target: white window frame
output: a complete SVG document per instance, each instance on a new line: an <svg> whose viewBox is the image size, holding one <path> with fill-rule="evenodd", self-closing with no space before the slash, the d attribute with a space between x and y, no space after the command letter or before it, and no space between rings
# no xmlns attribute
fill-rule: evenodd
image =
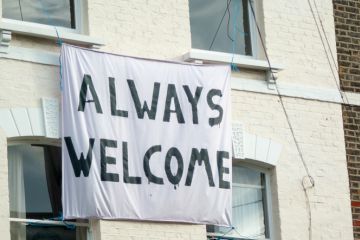
<svg viewBox="0 0 360 240"><path fill-rule="evenodd" d="M209 57L211 58L216 57L214 58L220 57L218 58L223 60L224 58L229 59L226 61L231 62L232 57L236 57L238 59L245 59L243 60L250 59L248 60L255 59L253 60L258 59L259 53L257 43L258 45L257 34L257 29L256 25L251 9L250 4L248 4L248 10L247 8L249 19L249 27L250 35L251 49L252 55L233 54L233 53L222 52L210 50L201 49L195 48L191 48L191 51L201 52L208 53ZM256 5L254 1L255 0L243 0L246 1L251 1L252 4L256 14ZM212 59L207 59L206 57L202 60L214 60Z"/></svg>
<svg viewBox="0 0 360 240"><path fill-rule="evenodd" d="M30 56L31 54L25 54L25 60L24 57L20 57L14 52L21 51L19 52L28 51L24 48L10 46L11 44L11 36L13 33L25 36L37 37L46 39L57 40L59 36L64 42L72 44L78 44L91 47L98 48L101 46L105 45L105 41L101 38L88 35L87 17L86 8L85 8L87 0L74 0L75 24L75 29L55 26L38 23L28 22L5 18L1 18L2 12L1 3L0 6L0 57L10 58L28 61L32 61L37 62L35 57ZM36 50L35 55L42 55L46 55L46 51ZM24 53L19 55L24 56ZM58 55L53 59L58 58Z"/></svg>
<svg viewBox="0 0 360 240"><path fill-rule="evenodd" d="M28 21L24 21L13 19L6 18L2 17L1 22L16 25L20 25L35 29L37 29L52 30L56 28L57 30L62 32L77 33L82 34L84 30L84 25L83 27L84 21L83 22L84 15L83 4L83 0L74 0L74 6L75 24L75 28L69 28L57 26L54 26L49 24L37 23ZM2 14L2 8L1 10L1 16Z"/></svg>
<svg viewBox="0 0 360 240"><path fill-rule="evenodd" d="M232 167L233 166L238 166L247 168L255 170L260 172L264 174L265 176L265 190L264 213L265 227L269 234L269 238L261 238L255 240L274 240L273 214L272 205L272 195L270 177L271 179L271 168L259 166L258 164L252 164L248 162L244 162L243 160L235 159L233 159ZM232 239L238 239L231 235L225 235L218 233L214 233L208 232L207 235L209 237L220 237ZM241 239L243 238L238 238Z"/></svg>
<svg viewBox="0 0 360 240"><path fill-rule="evenodd" d="M89 219L88 222L72 222L53 220L32 219L28 218L13 218L9 217L9 222L18 223L26 225L31 224L41 224L45 225L62 226L67 227L65 226L72 225L78 227L85 227L87 230L86 239L89 240L93 240L92 227L92 226ZM44 145L60 147L61 149L61 143L57 140L50 139L44 138L24 138L16 139L16 138L9 141L7 147L25 144L44 144ZM10 161L10 158L6 160ZM10 188L9 184L8 182L8 187Z"/></svg>

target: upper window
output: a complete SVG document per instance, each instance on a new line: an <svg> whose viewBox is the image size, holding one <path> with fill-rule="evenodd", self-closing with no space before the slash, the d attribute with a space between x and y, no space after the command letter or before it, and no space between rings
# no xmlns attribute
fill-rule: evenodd
<svg viewBox="0 0 360 240"><path fill-rule="evenodd" d="M64 223L60 221L62 208L61 203L61 151L60 147L39 145L22 144L8 147L8 162L10 217L11 240L45 239L68 240L85 240L87 236L87 223L72 222Z"/></svg>
<svg viewBox="0 0 360 240"><path fill-rule="evenodd" d="M43 24L76 29L75 14L75 0L2 0L2 14L3 18Z"/></svg>
<svg viewBox="0 0 360 240"><path fill-rule="evenodd" d="M248 0L189 0L192 47L199 49L214 51L237 54L244 55L253 55L252 51L249 18L249 11Z"/></svg>
<svg viewBox="0 0 360 240"><path fill-rule="evenodd" d="M269 232L269 202L267 198L268 183L266 174L256 169L235 165L234 165L232 169L233 178L232 183L232 219L233 229L231 228L211 226L206 226L209 233L209 239L216 238L221 235L221 239L270 239Z"/></svg>

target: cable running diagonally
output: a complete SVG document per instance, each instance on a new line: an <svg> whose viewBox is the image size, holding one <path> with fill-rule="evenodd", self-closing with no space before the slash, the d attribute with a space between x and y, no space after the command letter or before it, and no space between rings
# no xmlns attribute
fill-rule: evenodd
<svg viewBox="0 0 360 240"><path fill-rule="evenodd" d="M313 178L310 173L309 169L305 160L298 142L292 125L287 111L281 94L275 80L276 80L269 58L261 32L256 17L254 9L252 2L252 0L248 0L249 4L255 24L256 24L257 31L261 41L262 47L264 51L266 59L268 63L269 69L271 76L275 82L276 86L275 88L280 101L281 106L285 116L291 133L299 155L303 166L306 172L307 176L305 176L302 180L302 185L304 192L308 209L309 219L309 224L308 228L309 234L309 240L313 239L312 238L312 214L311 209L310 202L307 190L314 187L315 183ZM306 177L309 179L310 183L310 187L306 187Z"/></svg>

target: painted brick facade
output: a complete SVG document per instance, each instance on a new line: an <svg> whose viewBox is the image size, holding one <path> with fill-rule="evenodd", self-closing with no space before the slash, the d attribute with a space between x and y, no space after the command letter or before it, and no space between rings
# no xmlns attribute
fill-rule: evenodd
<svg viewBox="0 0 360 240"><path fill-rule="evenodd" d="M360 93L360 2L356 0L334 0L334 12L336 39L337 53L339 69L339 73L341 89L347 92ZM344 130L349 181L351 199L354 239L360 239L360 106L342 105Z"/></svg>
<svg viewBox="0 0 360 240"><path fill-rule="evenodd" d="M341 80L341 88L346 91L360 93L360 2L356 0L334 0L335 33L336 31L337 48L339 67L339 73Z"/></svg>
<svg viewBox="0 0 360 240"><path fill-rule="evenodd" d="M310 207L312 211L312 240L353 240L348 182L349 182L346 162L342 113L341 104L290 97L283 98L305 159L316 184L314 189L309 190ZM88 32L90 36L103 38L107 45L102 50L123 54L163 59L173 59L191 50L191 35L189 17L188 1L178 0L87 0L85 10L88 16ZM284 146L277 167L271 170L271 183L273 199L273 240L301 240L308 239L309 218L307 204L301 182L306 173L300 159L278 97L273 95L233 90L232 95L233 120L242 122L249 133L273 139ZM309 7L304 0L272 0L270 1L254 1L259 3L259 22L263 23L265 42L271 61L283 63L285 68L279 75L278 81L296 85L316 87L321 90L336 89L316 27L312 19ZM0 108L27 107L40 107L40 97L60 98L58 67L23 61L1 58L0 63ZM205 226L178 224L96 220L92 229L94 240L117 239L206 239ZM0 229L1 239L9 240L9 214L7 158L6 154L7 140L0 132L0 161L1 165L0 178ZM55 52L59 51L54 41L14 34L11 46L28 48L36 51L45 50ZM327 32L332 50L336 51L332 0L316 0ZM262 79L263 73L257 73L254 78L248 77L251 81ZM241 73L247 70L241 68Z"/></svg>

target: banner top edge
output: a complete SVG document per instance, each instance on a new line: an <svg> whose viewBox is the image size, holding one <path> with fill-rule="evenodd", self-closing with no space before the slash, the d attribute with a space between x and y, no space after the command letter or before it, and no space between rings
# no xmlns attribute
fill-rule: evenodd
<svg viewBox="0 0 360 240"><path fill-rule="evenodd" d="M173 60L167 60L161 59L149 58L134 56L127 55L102 51L94 49L91 49L74 45L69 44L67 43L63 43L61 49L61 53L63 50L64 46L72 48L75 48L80 49L85 51L94 52L102 54L117 56L142 60L149 61L153 61L166 63L184 65L194 66L203 67L229 67L230 69L230 64L220 63L216 63L204 64L196 63L184 62Z"/></svg>

